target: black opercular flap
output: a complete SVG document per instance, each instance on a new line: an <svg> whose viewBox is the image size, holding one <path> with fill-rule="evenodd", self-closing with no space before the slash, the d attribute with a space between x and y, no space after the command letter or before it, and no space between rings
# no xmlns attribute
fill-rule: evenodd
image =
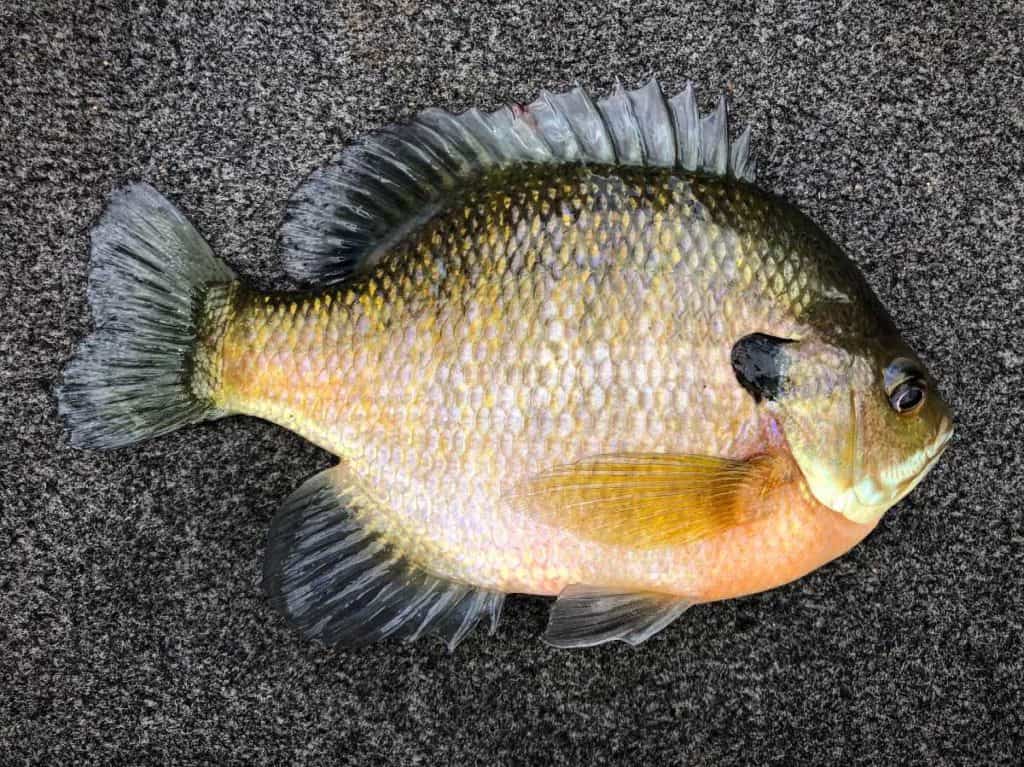
<svg viewBox="0 0 1024 767"><path fill-rule="evenodd" d="M731 355L731 363L738 381L759 403L764 399L773 400L779 395L782 386L785 364L784 346L794 341L754 332L739 339L733 347Z"/></svg>

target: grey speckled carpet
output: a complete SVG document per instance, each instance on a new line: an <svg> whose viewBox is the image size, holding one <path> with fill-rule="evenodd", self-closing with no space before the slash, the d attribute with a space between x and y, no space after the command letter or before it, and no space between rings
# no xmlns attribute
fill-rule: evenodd
<svg viewBox="0 0 1024 767"><path fill-rule="evenodd" d="M1019 764L1023 722L1024 518L1021 436L1024 144L1024 8L1018 3L844 3L827 13L818 2L628 3L512 2L226 2L41 2L0 2L0 763L477 764ZM544 600L512 598L496 638L477 632L451 656L433 642L333 653L298 639L265 605L258 585L265 531L279 501L330 457L283 430L248 418L222 421L113 453L73 452L60 429L51 390L67 357L91 326L84 297L88 231L113 187L145 178L180 204L220 255L259 285L285 285L274 237L287 195L306 174L351 138L424 107L493 106L578 82L603 93L618 76L633 86L656 73L674 92L690 77L701 84L704 108L718 92L731 93L736 120L754 124L763 183L798 203L848 250L942 382L960 424L955 443L931 476L853 553L787 588L742 600L699 607L638 651L621 644L568 653L543 646Z"/></svg>

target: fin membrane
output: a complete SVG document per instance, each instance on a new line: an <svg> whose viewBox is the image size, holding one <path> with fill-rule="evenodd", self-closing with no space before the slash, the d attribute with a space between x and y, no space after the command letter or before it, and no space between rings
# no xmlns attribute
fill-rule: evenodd
<svg viewBox="0 0 1024 767"><path fill-rule="evenodd" d="M667 100L657 82L652 80L639 89L627 91L620 84L610 96L594 102L581 87L559 94L544 92L531 105L506 107L488 113L473 109L456 115L436 108L423 111L408 125L392 125L346 148L330 165L314 172L290 200L281 233L286 269L296 279L322 283L338 282L377 263L381 255L439 211L453 191L468 180L490 169L525 163L577 163L669 167L754 181L757 168L749 153L749 128L735 142L730 142L725 97L721 97L715 111L702 118L698 112L694 90L690 83L679 95Z"/></svg>
<svg viewBox="0 0 1024 767"><path fill-rule="evenodd" d="M427 572L380 535L364 527L358 515L372 509L373 502L366 497L346 467L338 466L315 475L292 494L272 522L264 569L264 587L274 607L307 637L332 645L357 646L390 637L411 641L428 634L439 635L452 651L482 618L487 618L492 635L496 629L505 595L440 578Z"/></svg>
<svg viewBox="0 0 1024 767"><path fill-rule="evenodd" d="M603 455L556 467L536 475L509 495L510 502L546 523L605 544L645 548L684 544L711 536L754 519L771 508L761 500L774 489L790 480L790 464L774 455L762 455L745 461L686 454L626 454Z"/></svg>
<svg viewBox="0 0 1024 767"><path fill-rule="evenodd" d="M631 593L572 584L562 591L552 607L544 641L558 648L588 647L611 641L623 641L636 646L660 631L676 619L693 603L689 600L675 596L650 593Z"/></svg>

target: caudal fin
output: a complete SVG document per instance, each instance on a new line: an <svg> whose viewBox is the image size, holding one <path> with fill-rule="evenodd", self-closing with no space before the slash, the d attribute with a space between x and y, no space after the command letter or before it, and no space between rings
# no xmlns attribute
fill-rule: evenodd
<svg viewBox="0 0 1024 767"><path fill-rule="evenodd" d="M72 445L84 448L114 448L171 431L181 426L221 415L212 399L199 348L200 339L221 314L236 276L231 269L214 256L207 244L175 206L147 184L138 183L114 193L102 219L93 231L88 296L96 328L81 344L65 370L63 383L57 389L59 408L69 430Z"/></svg>

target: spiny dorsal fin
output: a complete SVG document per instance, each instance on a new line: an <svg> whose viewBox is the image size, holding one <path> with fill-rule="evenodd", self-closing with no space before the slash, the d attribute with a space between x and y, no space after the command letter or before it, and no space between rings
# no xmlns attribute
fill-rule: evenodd
<svg viewBox="0 0 1024 767"><path fill-rule="evenodd" d="M491 633L495 632L505 595L435 576L407 557L399 548L363 525L359 514L372 513L372 502L361 490L358 482L343 464L315 475L293 493L272 522L264 568L264 586L273 605L306 636L331 645L357 646L389 637L410 641L430 633L440 636L452 651L483 617L487 617Z"/></svg>
<svg viewBox="0 0 1024 767"><path fill-rule="evenodd" d="M749 129L730 145L726 99L721 97L715 111L701 119L692 85L667 101L658 83L653 79L639 89L627 90L621 86L595 103L581 87L557 95L545 91L530 105L505 107L489 113L472 109L457 115L435 108L421 112L408 124L390 126L349 146L327 166L314 172L290 200L281 236L288 271L293 277L307 282L332 283L373 266L382 254L435 214L460 183L490 169L523 163L570 163L668 167L755 181L755 164L749 156Z"/></svg>

